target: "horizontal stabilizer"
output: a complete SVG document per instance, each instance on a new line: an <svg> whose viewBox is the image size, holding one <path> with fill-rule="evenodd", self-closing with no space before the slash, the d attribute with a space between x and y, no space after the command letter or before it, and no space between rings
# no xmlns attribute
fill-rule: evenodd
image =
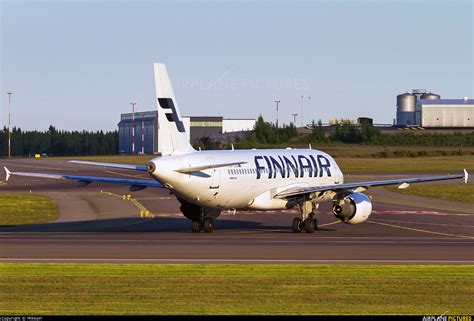
<svg viewBox="0 0 474 321"><path fill-rule="evenodd" d="M132 170L143 171L147 171L146 166L142 165L124 164L115 163L101 162L83 161L73 160L68 162L72 163L85 165L100 166L105 167L116 168Z"/></svg>
<svg viewBox="0 0 474 321"><path fill-rule="evenodd" d="M215 168L226 167L230 166L246 164L248 162L242 161L240 162L223 163L219 164L212 164L197 166L193 166L185 167L175 170L176 171L182 173L188 173L205 170Z"/></svg>
<svg viewBox="0 0 474 321"><path fill-rule="evenodd" d="M11 174L11 172L5 167L4 167L6 174L6 181L8 181Z"/></svg>

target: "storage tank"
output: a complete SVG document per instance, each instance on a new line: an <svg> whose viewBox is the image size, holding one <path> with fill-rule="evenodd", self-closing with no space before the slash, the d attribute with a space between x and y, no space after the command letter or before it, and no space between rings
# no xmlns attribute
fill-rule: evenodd
<svg viewBox="0 0 474 321"><path fill-rule="evenodd" d="M430 93L426 93L422 95L421 95L420 99L429 99L433 100L442 98L440 96L440 95L434 93L428 92Z"/></svg>
<svg viewBox="0 0 474 321"><path fill-rule="evenodd" d="M416 95L408 93L404 93L397 96L397 126L405 126L416 125L415 121L416 103L417 99Z"/></svg>

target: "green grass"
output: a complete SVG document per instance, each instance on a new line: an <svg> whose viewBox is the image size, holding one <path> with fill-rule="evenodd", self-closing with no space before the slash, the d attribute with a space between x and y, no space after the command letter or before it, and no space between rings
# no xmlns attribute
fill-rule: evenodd
<svg viewBox="0 0 474 321"><path fill-rule="evenodd" d="M344 173L369 172L439 172L455 174L453 173L462 173L464 168L472 172L474 171L474 156L441 156L437 157L427 157L405 158L359 158L353 157L335 158Z"/></svg>
<svg viewBox="0 0 474 321"><path fill-rule="evenodd" d="M18 194L0 194L0 225L13 225L28 224L41 223L53 220L58 217L58 210L56 202L42 195Z"/></svg>
<svg viewBox="0 0 474 321"><path fill-rule="evenodd" d="M0 315L45 314L354 314L403 314L440 315L446 311L450 314L474 314L474 266L345 266L323 265L171 265L53 264L0 264Z"/></svg>
<svg viewBox="0 0 474 321"><path fill-rule="evenodd" d="M391 191L398 192L404 194L421 196L440 199L446 200L466 202L474 203L474 185L470 184L461 184L459 185L425 185L411 186L406 189L399 189L396 187L386 187Z"/></svg>

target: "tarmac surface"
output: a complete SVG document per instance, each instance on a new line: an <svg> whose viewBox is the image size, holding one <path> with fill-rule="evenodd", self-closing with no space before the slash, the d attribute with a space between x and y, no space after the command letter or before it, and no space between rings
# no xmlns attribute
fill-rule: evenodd
<svg viewBox="0 0 474 321"><path fill-rule="evenodd" d="M271 212L239 211L235 213L224 211L215 223L215 233L191 233L190 222L179 213L179 203L167 190L151 188L131 193L126 186L94 183L86 187L78 188L73 181L22 177L14 176L6 184L2 174L0 185L0 193L35 193L45 195L57 201L61 215L56 221L43 224L18 226L0 226L0 262L107 263L206 263L243 264L264 263L363 264L474 264L474 208L472 204L404 195L379 188L370 189L367 194L372 196L374 211L367 222L357 225L346 225L330 214L330 202L322 203L318 217L319 229L313 234L291 232L291 220L298 215L297 209ZM0 160L0 165L16 171L56 173L118 177L148 178L146 173L73 164L57 159L17 159L13 160ZM346 182L426 175L426 173L380 174L347 175ZM461 184L461 180L449 183Z"/></svg>

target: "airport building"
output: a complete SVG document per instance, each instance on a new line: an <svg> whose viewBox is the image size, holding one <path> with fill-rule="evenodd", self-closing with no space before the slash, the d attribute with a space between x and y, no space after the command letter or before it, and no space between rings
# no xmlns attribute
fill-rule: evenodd
<svg viewBox="0 0 474 321"><path fill-rule="evenodd" d="M474 100L466 97L463 99L441 99L440 95L429 92L423 89L415 89L410 93L405 93L397 96L397 118L396 125L399 127L407 127L414 126L438 128L465 128L474 127Z"/></svg>
<svg viewBox="0 0 474 321"><path fill-rule="evenodd" d="M135 153L140 154L156 154L160 152L160 147L158 143L159 128L158 123L158 111L149 111L145 112L140 112L121 114L121 119L118 124L119 142L119 153L124 154L132 154L133 140L135 140ZM193 143L198 139L206 137L211 137L220 134L252 130L257 119L225 119L221 116L183 116L182 119L187 132L190 137L190 142ZM135 137L133 138L133 122L135 126Z"/></svg>
<svg viewBox="0 0 474 321"><path fill-rule="evenodd" d="M449 99L427 100L421 100L417 102L415 122L426 128L431 127L450 127L454 128L463 127L474 127L474 99L469 99Z"/></svg>

